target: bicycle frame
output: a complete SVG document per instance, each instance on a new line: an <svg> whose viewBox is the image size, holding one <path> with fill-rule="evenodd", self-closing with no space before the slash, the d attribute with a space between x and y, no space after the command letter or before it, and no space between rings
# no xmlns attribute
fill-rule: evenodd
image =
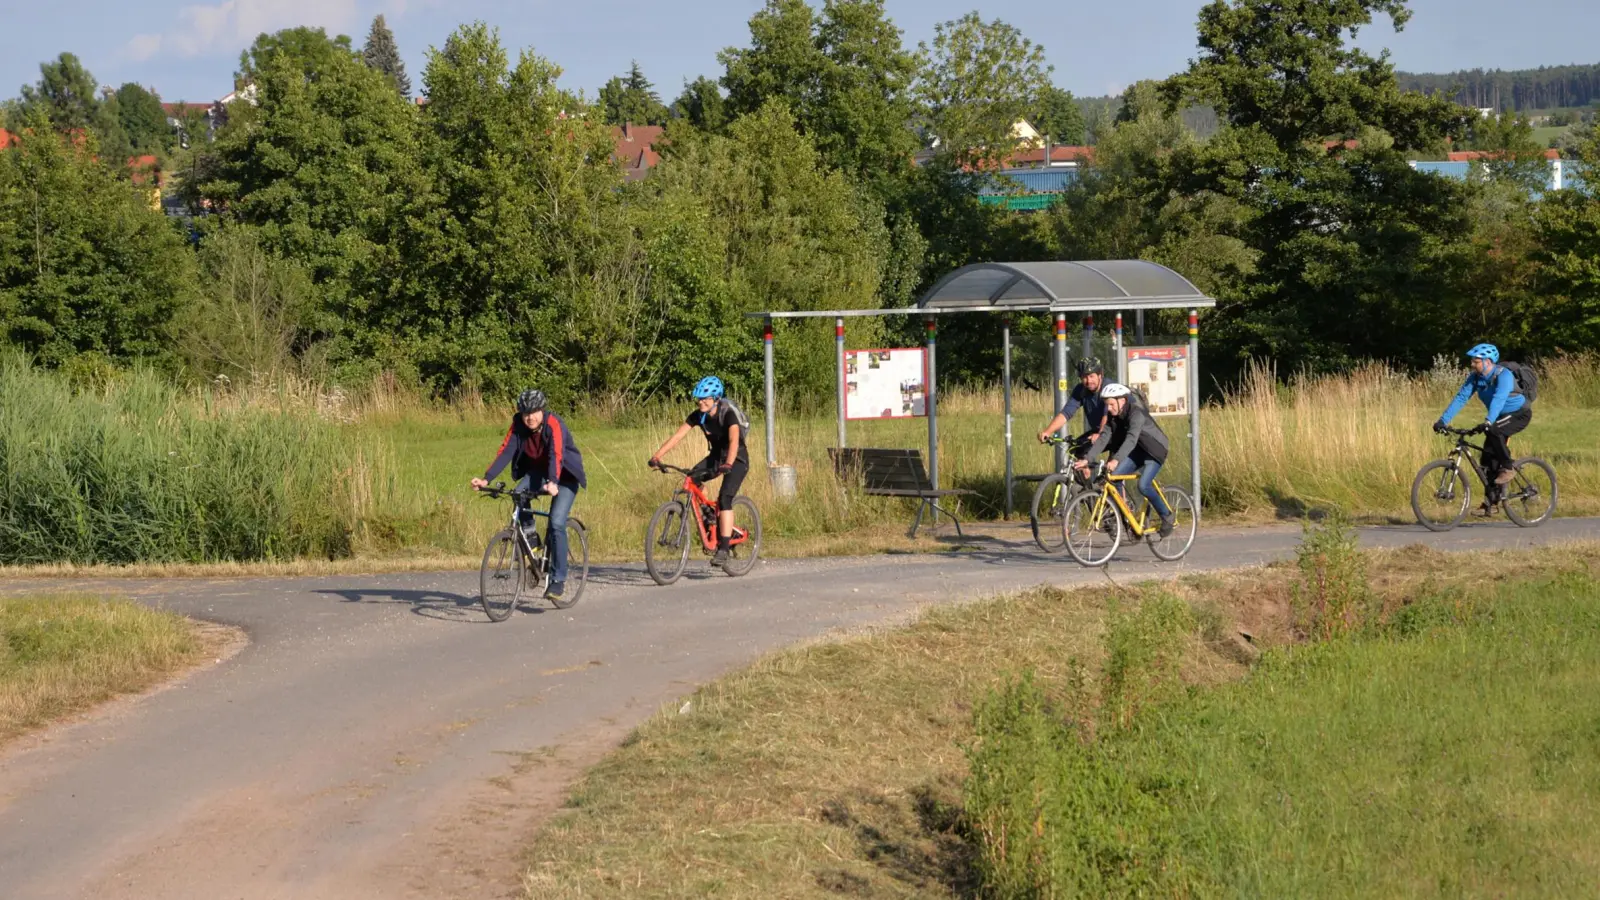
<svg viewBox="0 0 1600 900"><path fill-rule="evenodd" d="M1465 460L1478 479L1481 485L1487 490L1490 485L1486 470L1479 464L1478 457L1487 451L1483 446L1473 444L1466 439L1465 435L1457 435L1456 444L1446 455L1458 469L1461 460ZM1467 451L1476 451L1477 456Z"/></svg>
<svg viewBox="0 0 1600 900"><path fill-rule="evenodd" d="M684 474L684 482L672 496L692 511L691 518L699 535L703 549L708 553L716 551L717 537L715 531L707 531L704 512L709 509L713 514L713 521L722 511L717 502L706 495L700 485L683 469L663 464L661 468L665 471L676 471ZM746 530L735 524L732 529L729 543L731 547L744 543L748 536Z"/></svg>
<svg viewBox="0 0 1600 900"><path fill-rule="evenodd" d="M1137 481L1139 474L1103 476L1105 482L1101 490L1101 496L1094 509L1094 521L1101 521L1105 513L1105 505L1109 499L1136 537L1143 537L1157 530L1146 526L1153 504L1149 503L1147 498L1142 512L1136 517L1128 504L1124 490L1117 482ZM1152 486L1158 493L1162 490L1159 482L1152 480Z"/></svg>
<svg viewBox="0 0 1600 900"><path fill-rule="evenodd" d="M538 536L538 532L522 527L520 513L524 504L533 516L549 519L550 512L534 508L532 501L544 495L540 492L522 491L504 488L504 482L481 489L482 495L491 498L509 497L513 500L508 529L516 536L517 546L531 568L539 568L546 555L547 542ZM537 546L529 542L530 533L537 542Z"/></svg>

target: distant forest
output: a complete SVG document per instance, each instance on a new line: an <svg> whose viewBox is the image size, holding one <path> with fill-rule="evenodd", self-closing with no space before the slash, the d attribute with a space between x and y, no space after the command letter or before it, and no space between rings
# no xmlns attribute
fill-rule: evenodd
<svg viewBox="0 0 1600 900"><path fill-rule="evenodd" d="M1501 112L1526 112L1564 108L1586 107L1600 101L1600 64L1552 66L1523 70L1466 70L1444 74L1418 74L1396 72L1401 90L1452 93L1455 101L1474 108L1493 108Z"/></svg>

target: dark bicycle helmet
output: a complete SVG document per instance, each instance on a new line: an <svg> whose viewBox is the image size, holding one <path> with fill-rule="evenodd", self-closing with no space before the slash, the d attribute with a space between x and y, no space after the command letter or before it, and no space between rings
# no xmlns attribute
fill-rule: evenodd
<svg viewBox="0 0 1600 900"><path fill-rule="evenodd" d="M1076 371L1079 378L1081 379L1092 373L1103 374L1104 370L1103 364L1098 358L1090 357L1079 359L1076 365Z"/></svg>
<svg viewBox="0 0 1600 900"><path fill-rule="evenodd" d="M529 389L521 392L517 399L517 414L524 415L546 409L547 399L545 393L537 389Z"/></svg>

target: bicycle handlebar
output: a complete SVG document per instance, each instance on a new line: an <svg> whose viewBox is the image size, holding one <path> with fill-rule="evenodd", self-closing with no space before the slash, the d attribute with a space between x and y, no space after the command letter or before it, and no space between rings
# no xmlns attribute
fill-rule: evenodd
<svg viewBox="0 0 1600 900"><path fill-rule="evenodd" d="M658 462L653 465L655 469L664 473L673 472L687 476L693 474L688 470L663 462Z"/></svg>
<svg viewBox="0 0 1600 900"><path fill-rule="evenodd" d="M1480 424L1469 429L1459 429L1447 426L1441 433L1462 436L1472 436L1482 434L1486 431L1486 426Z"/></svg>

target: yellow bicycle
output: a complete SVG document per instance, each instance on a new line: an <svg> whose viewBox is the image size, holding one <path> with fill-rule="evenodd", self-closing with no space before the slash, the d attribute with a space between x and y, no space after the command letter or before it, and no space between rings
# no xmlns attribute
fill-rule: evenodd
<svg viewBox="0 0 1600 900"><path fill-rule="evenodd" d="M1171 561L1182 558L1190 549L1197 530L1197 518L1192 498L1182 489L1155 485L1171 511L1175 521L1173 530L1164 538L1159 533L1160 522L1150 503L1141 496L1142 506L1137 514L1130 508L1126 494L1126 483L1137 480L1138 474L1107 475L1102 461L1096 465L1090 488L1072 499L1062 515L1062 525L1067 551L1079 564L1091 567L1104 566L1122 544L1124 528L1136 538L1144 538L1155 556L1162 560Z"/></svg>

